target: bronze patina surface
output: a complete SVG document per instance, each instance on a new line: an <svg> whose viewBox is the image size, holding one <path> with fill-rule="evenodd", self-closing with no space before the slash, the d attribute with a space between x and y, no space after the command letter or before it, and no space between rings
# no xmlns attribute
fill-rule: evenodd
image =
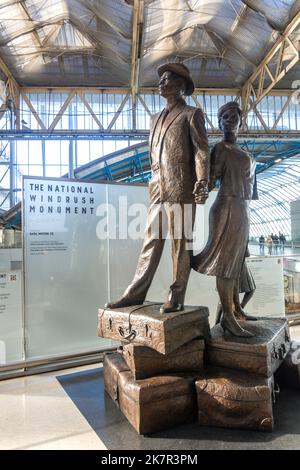
<svg viewBox="0 0 300 470"><path fill-rule="evenodd" d="M171 373L193 371L201 371L203 368L204 339L195 339L166 355L157 352L151 348L131 343L127 344L124 343L122 349L122 354L128 366L131 370L135 379L138 380L150 377L168 372Z"/></svg>
<svg viewBox="0 0 300 470"><path fill-rule="evenodd" d="M195 421L197 414L197 409L195 383L196 376L189 374L165 374L142 380L135 380L131 371L126 369L127 365L119 352L105 355L104 370L104 375L105 389L129 421L139 434L144 434L162 430L180 424Z"/></svg>
<svg viewBox="0 0 300 470"><path fill-rule="evenodd" d="M274 386L273 377L265 378L252 374L230 369L210 367L205 370L205 374L197 379L196 384L198 407L198 422L202 425L235 428L254 429L264 431L272 431L274 426L273 411L273 388Z"/></svg>
<svg viewBox="0 0 300 470"><path fill-rule="evenodd" d="M211 339L207 341L206 350L206 356L209 363L215 365L252 372L265 377L271 377L282 363L290 349L290 340L288 324L287 320L282 318L260 318L254 322L247 322L247 329L254 335L248 338L240 338L224 332L220 325L214 326L211 331ZM243 326L246 322L240 322Z"/></svg>

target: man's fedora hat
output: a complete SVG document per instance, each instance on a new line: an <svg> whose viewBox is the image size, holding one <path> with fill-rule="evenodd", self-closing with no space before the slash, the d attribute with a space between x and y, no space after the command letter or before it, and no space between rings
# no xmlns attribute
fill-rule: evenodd
<svg viewBox="0 0 300 470"><path fill-rule="evenodd" d="M158 67L157 72L159 76L160 77L161 77L163 73L167 71L172 72L181 77L185 79L186 85L186 89L185 94L188 96L192 95L194 91L194 84L190 74L189 70L184 64L177 62L171 62L162 65Z"/></svg>

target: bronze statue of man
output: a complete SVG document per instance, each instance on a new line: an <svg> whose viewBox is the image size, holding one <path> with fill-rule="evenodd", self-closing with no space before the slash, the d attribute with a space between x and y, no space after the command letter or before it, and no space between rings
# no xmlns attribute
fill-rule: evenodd
<svg viewBox="0 0 300 470"><path fill-rule="evenodd" d="M191 247L193 225L195 213L195 197L198 203L203 204L208 196L209 163L210 159L204 118L202 110L186 104L184 97L192 94L194 90L194 85L188 69L182 63L168 63L158 67L159 83L159 92L166 100L166 107L159 113L152 116L150 127L150 154L152 174L152 178L149 183L150 202L148 212L144 243L142 248L133 280L119 300L107 303L106 308L119 308L143 303L159 263L163 250L167 228L169 232L172 244L173 282L170 288L168 298L161 308L161 313L165 313L182 310L184 306L184 299L191 267L192 252ZM184 223L187 213L190 217L190 223L188 229ZM152 228L159 226L159 233ZM165 220L166 224L162 224L161 219Z"/></svg>
<svg viewBox="0 0 300 470"><path fill-rule="evenodd" d="M236 318L243 321L256 319L245 314L241 307L239 299L239 284L246 255L249 235L249 201L256 198L255 175L256 160L245 151L241 149L237 143L237 135L241 120L241 110L237 102L229 102L222 106L218 111L219 127L224 133L224 139L213 148L211 155L211 165L209 190L213 190L218 180L220 185L217 197L210 211L209 220L209 239L203 251L193 258L193 268L200 273L216 276L218 293L222 307L223 315L221 322L222 327L233 335L243 337L249 337L254 336L241 326Z"/></svg>

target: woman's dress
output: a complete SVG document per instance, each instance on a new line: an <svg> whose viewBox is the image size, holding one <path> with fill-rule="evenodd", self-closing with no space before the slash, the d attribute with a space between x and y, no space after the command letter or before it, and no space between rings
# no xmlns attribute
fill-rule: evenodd
<svg viewBox="0 0 300 470"><path fill-rule="evenodd" d="M209 236L207 244L201 253L193 257L193 268L197 271L204 274L233 279L239 279L245 258L249 235L249 200L256 198L255 182L255 159L237 145L229 143L223 141L217 144L212 151L210 183L211 190L219 180L220 185L217 197L210 211L209 218Z"/></svg>

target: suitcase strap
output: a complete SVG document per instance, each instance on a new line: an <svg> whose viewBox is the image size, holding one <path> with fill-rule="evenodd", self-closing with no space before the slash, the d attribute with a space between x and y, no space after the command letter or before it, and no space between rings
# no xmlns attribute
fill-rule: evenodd
<svg viewBox="0 0 300 470"><path fill-rule="evenodd" d="M152 306L157 305L161 305L161 303L151 303L147 305L142 305L137 307L134 309L129 313L128 322L128 328L124 328L121 326L118 327L118 331L120 336L125 340L129 342L135 341L134 340L138 334L138 331L132 329L131 318L131 314L143 308Z"/></svg>

